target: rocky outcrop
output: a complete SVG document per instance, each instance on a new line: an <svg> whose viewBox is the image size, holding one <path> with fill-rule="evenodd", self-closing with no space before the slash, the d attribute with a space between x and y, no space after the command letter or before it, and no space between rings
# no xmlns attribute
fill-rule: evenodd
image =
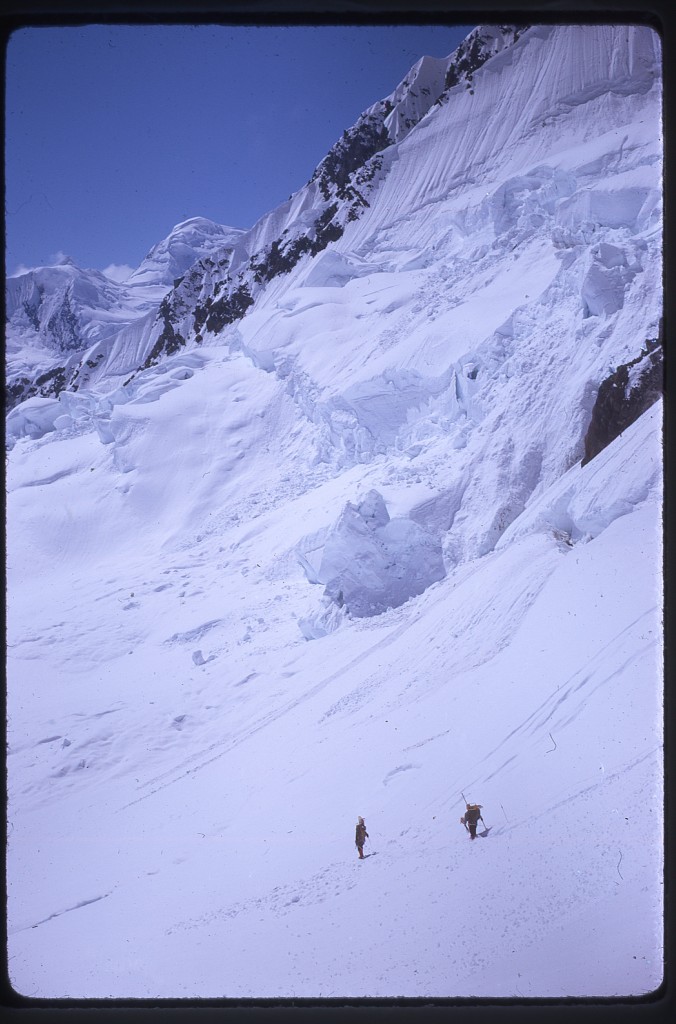
<svg viewBox="0 0 676 1024"><path fill-rule="evenodd" d="M648 340L640 355L630 362L621 365L601 383L592 412L591 419L585 438L585 452L581 465L587 464L660 398L663 392L663 355L662 330L657 339Z"/></svg>
<svg viewBox="0 0 676 1024"><path fill-rule="evenodd" d="M471 33L458 47L447 70L445 80L445 91L463 82L468 90L473 87L473 75L486 61L502 48L513 44L526 29L526 26L516 26L502 25L495 28L480 28Z"/></svg>
<svg viewBox="0 0 676 1024"><path fill-rule="evenodd" d="M348 186L355 183L351 181L354 172L362 167L377 153L388 147L392 141L384 124L384 119L393 107L383 100L379 117L372 114L365 114L361 116L355 126L343 132L341 139L335 144L315 171L311 181L317 180L324 199L328 200L336 196L344 201L352 198L352 193Z"/></svg>

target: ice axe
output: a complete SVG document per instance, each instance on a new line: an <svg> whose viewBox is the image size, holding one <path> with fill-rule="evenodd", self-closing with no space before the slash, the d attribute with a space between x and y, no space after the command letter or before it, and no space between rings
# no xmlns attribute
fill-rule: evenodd
<svg viewBox="0 0 676 1024"><path fill-rule="evenodd" d="M461 817L461 821L464 825L465 829L469 832L469 829L467 823L464 819L464 815L462 819ZM463 792L461 790L461 795L464 803L467 807L467 801L465 796Z"/></svg>

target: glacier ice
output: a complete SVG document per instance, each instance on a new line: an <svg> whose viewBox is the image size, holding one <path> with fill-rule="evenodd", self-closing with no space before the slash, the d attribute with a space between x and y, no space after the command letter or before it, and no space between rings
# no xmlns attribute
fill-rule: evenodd
<svg viewBox="0 0 676 1024"><path fill-rule="evenodd" d="M432 584L444 578L445 572L440 541L415 521L403 516L390 518L383 496L373 488L356 505L348 502L335 525L325 538L315 581L324 585L324 594L338 607L357 618L376 615L390 608L398 607L412 597L420 594Z"/></svg>

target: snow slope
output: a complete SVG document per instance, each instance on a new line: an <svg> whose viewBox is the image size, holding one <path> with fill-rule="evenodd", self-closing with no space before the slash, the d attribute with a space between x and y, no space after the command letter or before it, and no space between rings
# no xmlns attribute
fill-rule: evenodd
<svg viewBox="0 0 676 1024"><path fill-rule="evenodd" d="M584 439L601 381L658 335L661 310L661 175L659 42L651 30L627 26L537 26L522 33L480 29L485 51L469 76L447 85L459 58L418 64L409 77L438 98L407 125L389 113L392 139L381 151L365 205L326 246L270 277L250 264L304 208L315 225L321 175L237 241L227 263L251 274L253 303L228 323L194 326L197 310L226 278L201 260L167 299L184 342L141 367L159 328L143 326L82 389L22 402L8 416L8 563L9 973L21 994L45 997L157 997L628 996L651 992L662 980L661 402L655 403L583 467ZM461 824L464 798L481 802L489 834L471 843ZM365 862L358 862L352 840L358 813L371 833Z"/></svg>

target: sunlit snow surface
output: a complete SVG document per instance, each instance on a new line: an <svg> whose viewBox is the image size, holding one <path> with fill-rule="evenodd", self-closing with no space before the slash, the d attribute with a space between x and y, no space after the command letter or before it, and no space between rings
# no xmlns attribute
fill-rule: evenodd
<svg viewBox="0 0 676 1024"><path fill-rule="evenodd" d="M329 249L272 282L243 321L139 374L127 389L33 400L14 411L8 460L9 977L21 994L38 997L625 996L651 992L662 980L661 403L654 406L582 469L582 442L599 381L656 335L661 308L661 174L659 41L647 28L534 28L488 62L387 152L369 207ZM489 835L471 842L460 822L464 795L482 804ZM364 815L370 838L363 863L353 847L356 815ZM360 568L355 592L328 585L351 562ZM387 610L371 616L349 605L377 592Z"/></svg>

